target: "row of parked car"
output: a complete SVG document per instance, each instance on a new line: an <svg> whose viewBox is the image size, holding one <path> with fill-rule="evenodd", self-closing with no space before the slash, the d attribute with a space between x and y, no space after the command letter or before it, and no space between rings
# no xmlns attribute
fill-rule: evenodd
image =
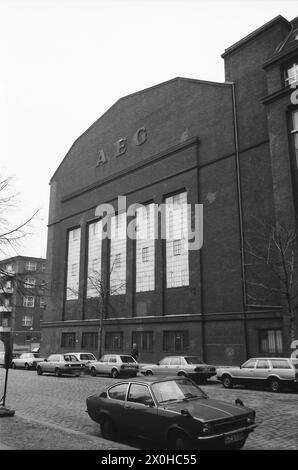
<svg viewBox="0 0 298 470"><path fill-rule="evenodd" d="M191 378L198 382L203 383L215 375L225 388L231 388L235 385L259 385L264 386L273 392L278 392L285 386L298 386L298 359L281 357L269 358L251 358L239 367L217 367L206 364L197 356L167 356L157 363L147 364L139 364L131 355L123 354L105 354L98 361L92 353L84 352L71 352L64 354L52 354L47 359L42 357L37 353L22 353L19 358L13 358L11 368L21 367L27 369L36 369L39 376L44 373L53 373L58 376L65 374L80 375L83 371L94 376L102 374L116 378L124 376L137 376L138 372L146 376L173 375ZM0 354L0 365L1 363L1 352Z"/></svg>
<svg viewBox="0 0 298 470"><path fill-rule="evenodd" d="M125 354L106 354L98 361L92 353L70 352L65 354L52 354L46 359L35 353L24 353L18 358L13 358L11 367L36 368L38 376L45 373L81 375L82 371L87 371L93 376L100 374L107 374L119 380L86 399L87 412L91 419L100 424L102 436L107 439L114 439L122 433L162 442L171 449L181 450L188 449L239 449L243 447L249 434L257 427L255 410L249 408L238 398L232 403L210 399L195 381L206 382L208 378L216 375L226 389L239 384L245 385L258 384L267 385L272 392L279 392L283 385L298 385L298 359L282 358L254 358L247 361L239 367L217 367L208 365L195 356L168 356L155 364L139 364L132 356Z"/></svg>

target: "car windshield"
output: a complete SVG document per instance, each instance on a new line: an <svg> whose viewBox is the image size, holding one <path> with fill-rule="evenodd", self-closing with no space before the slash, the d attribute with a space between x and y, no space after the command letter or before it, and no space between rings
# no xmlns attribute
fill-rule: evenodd
<svg viewBox="0 0 298 470"><path fill-rule="evenodd" d="M136 361L131 357L133 356L120 356L122 362L125 363L133 363Z"/></svg>
<svg viewBox="0 0 298 470"><path fill-rule="evenodd" d="M187 356L189 357L185 357L186 362L189 364L204 364L204 362L202 360L195 356Z"/></svg>
<svg viewBox="0 0 298 470"><path fill-rule="evenodd" d="M206 398L207 396L198 386L188 379L186 378L184 379L170 380L156 383L152 385L152 390L155 396L158 403L162 404L170 402L179 401L186 401L192 399L197 399Z"/></svg>

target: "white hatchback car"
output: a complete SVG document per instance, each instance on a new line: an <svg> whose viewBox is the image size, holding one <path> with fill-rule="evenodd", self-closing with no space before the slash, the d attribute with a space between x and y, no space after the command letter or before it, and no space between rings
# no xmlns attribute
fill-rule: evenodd
<svg viewBox="0 0 298 470"><path fill-rule="evenodd" d="M130 376L135 377L139 370L139 366L136 360L132 356L123 354L122 355L112 354L107 354L102 356L100 360L96 362L90 363L88 367L92 376L96 376L98 374L102 374L109 375L114 378L121 376Z"/></svg>
<svg viewBox="0 0 298 470"><path fill-rule="evenodd" d="M91 353L87 352L70 352L66 354L70 354L76 356L78 360L86 366L90 365L89 364L97 361L96 357Z"/></svg>

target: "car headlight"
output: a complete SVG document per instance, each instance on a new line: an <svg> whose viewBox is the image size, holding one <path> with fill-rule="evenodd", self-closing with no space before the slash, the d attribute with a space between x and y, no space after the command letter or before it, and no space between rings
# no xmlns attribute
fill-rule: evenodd
<svg viewBox="0 0 298 470"><path fill-rule="evenodd" d="M255 415L253 414L251 414L246 418L247 424L253 424L255 421Z"/></svg>
<svg viewBox="0 0 298 470"><path fill-rule="evenodd" d="M205 423L203 426L202 431L205 434L207 434L211 432L211 425L209 423Z"/></svg>

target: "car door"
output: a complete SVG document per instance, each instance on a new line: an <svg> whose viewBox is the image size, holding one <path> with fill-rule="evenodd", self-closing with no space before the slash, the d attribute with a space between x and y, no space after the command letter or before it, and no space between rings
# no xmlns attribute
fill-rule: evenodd
<svg viewBox="0 0 298 470"><path fill-rule="evenodd" d="M106 369L106 373L109 374L111 374L112 369L115 368L118 370L120 369L120 364L117 363L117 357L115 356L110 356L109 359Z"/></svg>
<svg viewBox="0 0 298 470"><path fill-rule="evenodd" d="M60 356L58 355L53 355L48 361L46 364L46 371L49 372L53 373L55 371L56 367L59 367L60 363Z"/></svg>
<svg viewBox="0 0 298 470"><path fill-rule="evenodd" d="M109 357L108 355L104 355L104 357L103 355L97 364L96 362L96 367L97 373L102 374L107 374L108 372L108 361Z"/></svg>
<svg viewBox="0 0 298 470"><path fill-rule="evenodd" d="M264 385L268 376L270 372L270 368L269 361L264 359L261 359L257 360L256 368L254 374L254 381L256 385Z"/></svg>
<svg viewBox="0 0 298 470"><path fill-rule="evenodd" d="M49 372L50 370L50 362L54 356L52 355L51 355L46 359L48 360L44 361L41 365L43 373L44 372Z"/></svg>
<svg viewBox="0 0 298 470"><path fill-rule="evenodd" d="M179 357L171 357L170 360L169 369L171 374L176 376L181 368L181 358Z"/></svg>
<svg viewBox="0 0 298 470"><path fill-rule="evenodd" d="M154 370L154 374L169 375L171 374L170 363L170 357L165 357L160 361Z"/></svg>
<svg viewBox="0 0 298 470"><path fill-rule="evenodd" d="M125 401L127 394L129 382L124 383L119 383L111 387L107 392L108 398L102 406L98 411L99 412L105 411L111 418L116 425L117 429L121 431L128 429L127 425L128 425L127 421L125 417L126 411L124 407L126 402Z"/></svg>
<svg viewBox="0 0 298 470"><path fill-rule="evenodd" d="M125 412L124 415L125 421L127 422L130 433L137 436L149 439L157 439L160 435L160 431L158 423L157 408L154 402L152 395L148 386L144 384L131 383L128 392L127 398L124 407Z"/></svg>
<svg viewBox="0 0 298 470"><path fill-rule="evenodd" d="M234 380L235 383L244 384L248 384L246 385L252 384L255 379L255 368L257 360L255 359L250 359L244 363L236 373L236 380Z"/></svg>

